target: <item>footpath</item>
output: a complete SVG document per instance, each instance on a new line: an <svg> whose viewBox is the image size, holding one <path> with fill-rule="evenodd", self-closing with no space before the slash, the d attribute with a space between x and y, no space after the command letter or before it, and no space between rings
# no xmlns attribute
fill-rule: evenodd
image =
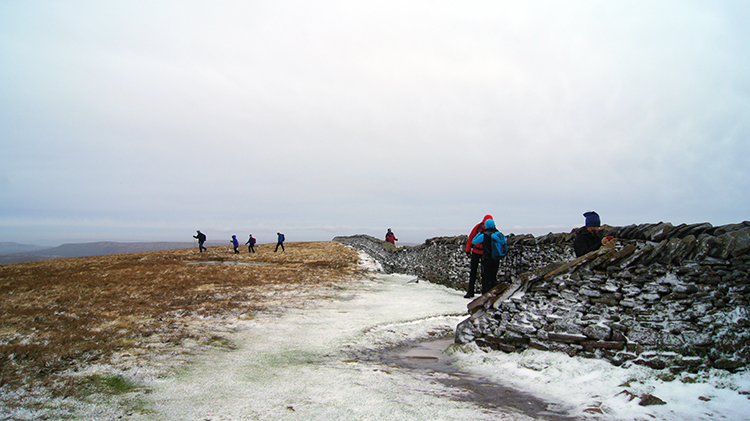
<svg viewBox="0 0 750 421"><path fill-rule="evenodd" d="M414 370L378 360L377 355L394 347L436 337L450 337L457 323L466 316L466 302L461 292L404 275L372 273L362 279L355 280L333 296L309 302L304 308L288 310L281 314L265 314L250 321L231 339L237 349L211 352L177 376L153 380L149 387L154 391L143 397L142 409L129 415L131 420L281 420L288 419L321 420L416 420L463 419L486 420L509 419L519 420L532 419L512 410L490 410L480 405L452 397L465 392L439 381L451 377L447 373Z"/></svg>

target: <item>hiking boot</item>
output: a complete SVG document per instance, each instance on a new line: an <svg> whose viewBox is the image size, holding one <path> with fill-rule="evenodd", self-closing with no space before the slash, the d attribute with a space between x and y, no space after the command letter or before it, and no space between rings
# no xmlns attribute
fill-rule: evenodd
<svg viewBox="0 0 750 421"><path fill-rule="evenodd" d="M474 294L472 293L468 293L463 297L466 298L473 298L474 296Z"/></svg>

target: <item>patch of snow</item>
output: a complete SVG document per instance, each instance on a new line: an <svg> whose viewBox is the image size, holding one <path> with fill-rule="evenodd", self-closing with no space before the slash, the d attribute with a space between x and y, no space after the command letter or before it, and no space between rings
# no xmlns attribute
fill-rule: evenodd
<svg viewBox="0 0 750 421"><path fill-rule="evenodd" d="M359 251L359 265L360 269L370 271L383 273L383 269L382 264L363 251Z"/></svg>
<svg viewBox="0 0 750 421"><path fill-rule="evenodd" d="M380 352L385 348L450 332L465 315L466 302L461 292L426 282L410 283L411 276L377 274L362 280L354 280L339 295L310 303L306 308L289 310L281 314L262 315L249 322L248 328L232 336L238 350L210 352L197 363L174 377L151 380L152 393L144 397L145 411L133 414L129 419L158 420L208 419L216 420L273 419L336 420L367 419L435 420L466 419L484 420L499 419L531 419L508 411L490 411L477 405L445 398L461 392L434 380L441 373L419 373L368 361L358 357Z"/></svg>
<svg viewBox="0 0 750 421"><path fill-rule="evenodd" d="M508 354L501 352L484 353L473 346L455 347L453 353L458 359L456 363L463 369L497 382L510 385L553 401L564 402L575 407L571 416L588 416L586 410L601 410L603 419L620 420L710 420L714 419L745 420L750 412L750 402L747 395L750 390L750 374L746 372L731 374L717 369L704 376L685 374L670 382L660 380L660 371L641 366L616 367L603 360L570 357L562 353L546 352L530 349L520 353ZM666 405L640 406L640 395L651 394L665 401Z"/></svg>

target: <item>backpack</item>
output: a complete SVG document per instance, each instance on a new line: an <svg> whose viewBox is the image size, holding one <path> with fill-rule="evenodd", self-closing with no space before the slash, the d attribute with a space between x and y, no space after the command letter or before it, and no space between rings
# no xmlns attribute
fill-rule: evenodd
<svg viewBox="0 0 750 421"><path fill-rule="evenodd" d="M256 240L257 239L253 238L251 240L251 245L255 245L256 244Z"/></svg>
<svg viewBox="0 0 750 421"><path fill-rule="evenodd" d="M491 242L491 256L494 260L498 260L501 258L506 256L508 251L507 243L504 234L498 231L490 229L492 230L487 230L483 233L485 237L484 240L490 242ZM484 249L484 254L487 255L488 253L486 246ZM499 239L494 237L496 232Z"/></svg>
<svg viewBox="0 0 750 421"><path fill-rule="evenodd" d="M471 242L473 238L483 233L485 229L484 225L484 221L476 227L476 232L474 233L474 237L470 238L468 242ZM483 243L481 242L477 244L472 244L472 251L481 254L483 251Z"/></svg>
<svg viewBox="0 0 750 421"><path fill-rule="evenodd" d="M285 238L284 234L281 234L280 237L280 241L283 242L285 241Z"/></svg>
<svg viewBox="0 0 750 421"><path fill-rule="evenodd" d="M498 231L499 240L493 239L492 255L493 259L498 260L502 257L504 257L507 255L508 249L507 243L504 234Z"/></svg>

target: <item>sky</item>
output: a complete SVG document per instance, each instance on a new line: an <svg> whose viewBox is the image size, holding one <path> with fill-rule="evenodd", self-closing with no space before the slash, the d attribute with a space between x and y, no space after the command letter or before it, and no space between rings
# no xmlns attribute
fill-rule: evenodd
<svg viewBox="0 0 750 421"><path fill-rule="evenodd" d="M505 234L565 232L584 224L583 212L596 209L605 224L620 226L652 222L728 224L749 220L750 154L750 4L742 1L565 1L377 1L4 1L0 2L0 241L53 246L72 241L190 241L198 228L213 241L253 235L262 243L274 241L279 230L290 241L328 240L338 235L369 234L380 238L391 227L401 243L420 243L431 237L465 234L489 212Z"/></svg>

